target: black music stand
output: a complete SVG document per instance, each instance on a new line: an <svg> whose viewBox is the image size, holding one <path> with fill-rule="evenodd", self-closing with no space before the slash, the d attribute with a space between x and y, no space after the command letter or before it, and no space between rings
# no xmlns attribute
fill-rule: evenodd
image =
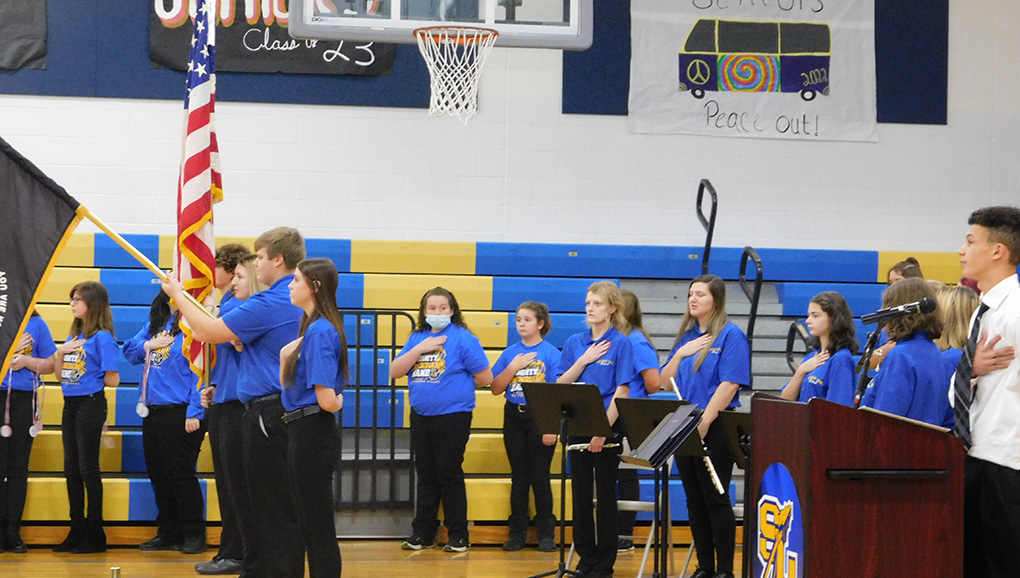
<svg viewBox="0 0 1020 578"><path fill-rule="evenodd" d="M533 420L539 434L559 434L561 446L561 464L559 565L558 569L529 577L538 578L549 576L578 576L578 573L567 569L565 559L565 520L567 453L567 435L611 438L613 434L607 416L601 393L597 386L584 384L522 383L523 392Z"/></svg>
<svg viewBox="0 0 1020 578"><path fill-rule="evenodd" d="M689 403L684 401L664 399L637 399L619 398L616 402L624 432L633 451L640 447L661 422L676 411L680 406ZM663 575L668 574L668 549L672 539L668 534L671 529L668 486L670 474L667 463L660 467L653 468L654 515L658 529L657 535L652 537L656 554L653 560L653 578L660 577L660 563ZM631 461L630 456L620 456L624 462L645 466L642 460Z"/></svg>
<svg viewBox="0 0 1020 578"><path fill-rule="evenodd" d="M724 428L734 456L736 466L744 471L745 478L744 489L744 505L743 528L744 539L742 551L743 569L742 576L747 577L751 575L752 563L751 553L753 549L750 545L753 543L750 538L752 525L750 516L757 516L756 510L751 502L752 489L749 480L751 457L751 414L732 410L719 411L718 418Z"/></svg>

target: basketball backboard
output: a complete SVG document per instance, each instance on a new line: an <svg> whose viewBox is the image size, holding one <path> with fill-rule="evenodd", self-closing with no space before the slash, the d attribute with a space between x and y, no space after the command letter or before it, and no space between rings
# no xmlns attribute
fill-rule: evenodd
<svg viewBox="0 0 1020 578"><path fill-rule="evenodd" d="M415 44L416 40L413 33L415 29L434 26L466 26L494 29L500 33L494 45L498 46L586 50L592 43L592 0L289 0L289 31L293 38Z"/></svg>

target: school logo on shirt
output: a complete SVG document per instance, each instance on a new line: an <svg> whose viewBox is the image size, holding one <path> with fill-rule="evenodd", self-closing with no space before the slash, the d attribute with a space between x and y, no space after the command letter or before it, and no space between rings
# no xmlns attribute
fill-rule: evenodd
<svg viewBox="0 0 1020 578"><path fill-rule="evenodd" d="M534 359L527 367L523 368L516 373L513 381L510 386L509 391L510 395L523 396L523 388L521 384L526 383L537 383L546 381L546 365L539 359Z"/></svg>
<svg viewBox="0 0 1020 578"><path fill-rule="evenodd" d="M65 384L78 384L81 377L86 372L86 361L87 355L82 346L77 349L64 355L61 373L61 382Z"/></svg>
<svg viewBox="0 0 1020 578"><path fill-rule="evenodd" d="M803 535L801 517L802 512L796 487L787 468L782 463L773 463L766 471L761 480L761 496L757 505L758 527L757 544L753 575L757 578L801 578L803 574Z"/></svg>
<svg viewBox="0 0 1020 578"><path fill-rule="evenodd" d="M816 385L824 385L824 381L820 378L812 375L808 377L808 383Z"/></svg>
<svg viewBox="0 0 1020 578"><path fill-rule="evenodd" d="M444 348L441 346L436 350L422 355L414 365L409 380L417 382L425 382L438 383L445 372L446 368L446 353Z"/></svg>
<svg viewBox="0 0 1020 578"><path fill-rule="evenodd" d="M18 354L31 357L34 347L34 342L28 344L28 345L15 353Z"/></svg>
<svg viewBox="0 0 1020 578"><path fill-rule="evenodd" d="M151 368L159 368L162 364L169 356L170 350L173 344L150 351L149 357L149 361ZM171 332L164 330L155 337L164 336L169 336Z"/></svg>
<svg viewBox="0 0 1020 578"><path fill-rule="evenodd" d="M595 364L598 365L609 367L613 366L614 364L613 360L603 358L596 361Z"/></svg>

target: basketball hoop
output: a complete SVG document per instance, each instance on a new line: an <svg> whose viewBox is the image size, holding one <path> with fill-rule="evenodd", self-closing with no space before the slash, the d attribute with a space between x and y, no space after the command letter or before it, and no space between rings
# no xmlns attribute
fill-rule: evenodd
<svg viewBox="0 0 1020 578"><path fill-rule="evenodd" d="M469 27L441 27L418 28L414 32L421 53L427 65L431 79L430 118L447 114L456 115L465 125L477 112L477 93L481 69L499 33L495 30Z"/></svg>

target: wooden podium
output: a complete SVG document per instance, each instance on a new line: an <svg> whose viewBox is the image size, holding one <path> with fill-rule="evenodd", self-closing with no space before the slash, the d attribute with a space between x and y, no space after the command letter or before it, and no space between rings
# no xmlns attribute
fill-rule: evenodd
<svg viewBox="0 0 1020 578"><path fill-rule="evenodd" d="M760 578L763 567L774 573L777 565L800 565L797 575L806 578L871 577L876 578L914 576L956 578L962 576L963 515L963 461L965 453L962 442L938 429L878 413L854 409L819 399L804 404L759 394L752 399L751 504L745 504L745 519L752 524L752 569L744 575ZM762 492L763 475L771 481L782 466L766 471L778 462L788 471L799 499L802 551L783 557L783 561L772 560L777 529L788 513Z"/></svg>

